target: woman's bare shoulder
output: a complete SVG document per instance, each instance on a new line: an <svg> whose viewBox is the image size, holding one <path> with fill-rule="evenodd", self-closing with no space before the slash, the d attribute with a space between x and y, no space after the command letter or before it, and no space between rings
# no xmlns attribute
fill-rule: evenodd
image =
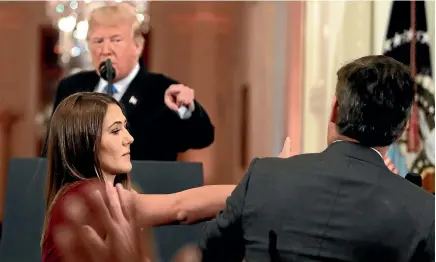
<svg viewBox="0 0 436 262"><path fill-rule="evenodd" d="M51 208L49 208L49 217L50 215L49 223L50 225L62 223L64 219L63 218L63 210L64 212L66 207L67 209L69 204L65 203L71 197L82 197L87 188L97 182L94 180L84 180L80 181L77 181L66 185L62 188L53 201Z"/></svg>

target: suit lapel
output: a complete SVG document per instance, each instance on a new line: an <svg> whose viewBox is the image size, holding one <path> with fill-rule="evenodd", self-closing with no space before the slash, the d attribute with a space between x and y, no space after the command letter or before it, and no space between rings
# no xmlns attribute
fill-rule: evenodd
<svg viewBox="0 0 436 262"><path fill-rule="evenodd" d="M124 107L125 112L126 116L129 116L130 114L138 105L141 101L143 97L142 96L145 87L143 86L146 81L147 73L143 68L141 68L136 76L133 80L129 85L126 91L122 97L120 102Z"/></svg>
<svg viewBox="0 0 436 262"><path fill-rule="evenodd" d="M100 78L94 70L91 74L89 74L88 78L84 80L82 85L81 87L81 91L84 92L93 92L97 86Z"/></svg>

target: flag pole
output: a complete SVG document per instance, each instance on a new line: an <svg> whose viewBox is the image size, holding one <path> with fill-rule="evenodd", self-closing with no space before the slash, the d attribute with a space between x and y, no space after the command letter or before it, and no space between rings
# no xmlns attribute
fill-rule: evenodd
<svg viewBox="0 0 436 262"><path fill-rule="evenodd" d="M409 124L408 137L407 141L408 145L408 152L418 152L419 148L419 143L418 120L418 115L417 96L418 98L417 91L417 86L414 80L414 101L412 105L411 115ZM411 6L410 11L411 9L411 25L410 29L412 34L412 37L410 45L410 59L411 73L413 78L416 79L416 41L417 37L416 30L416 0L411 0L410 2Z"/></svg>

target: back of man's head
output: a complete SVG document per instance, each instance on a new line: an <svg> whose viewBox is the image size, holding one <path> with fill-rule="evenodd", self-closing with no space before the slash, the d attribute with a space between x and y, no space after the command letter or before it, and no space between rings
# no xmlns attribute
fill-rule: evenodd
<svg viewBox="0 0 436 262"><path fill-rule="evenodd" d="M347 64L338 70L337 75L336 97L337 103L335 120L337 132L341 135L355 140L364 145L374 147L381 147L390 145L402 135L406 126L410 113L411 106L414 98L414 82L409 70L406 66L392 58L384 56L366 56Z"/></svg>

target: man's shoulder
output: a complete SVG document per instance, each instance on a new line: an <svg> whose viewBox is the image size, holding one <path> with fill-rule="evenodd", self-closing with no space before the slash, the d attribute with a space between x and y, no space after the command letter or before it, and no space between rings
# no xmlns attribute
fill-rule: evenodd
<svg viewBox="0 0 436 262"><path fill-rule="evenodd" d="M57 90L57 96L60 96L61 100L74 93L83 90L87 87L92 83L97 82L99 78L95 71L81 71L76 73L68 75L60 80Z"/></svg>
<svg viewBox="0 0 436 262"><path fill-rule="evenodd" d="M268 157L256 158L252 160L251 166L255 165L257 169L257 167L266 168L270 167L273 168L282 168L285 166L302 164L309 163L314 160L319 156L319 153L308 153L306 154L300 154L292 156L287 158L275 157Z"/></svg>
<svg viewBox="0 0 436 262"><path fill-rule="evenodd" d="M429 192L413 184L402 177L396 175L392 175L390 180L386 180L384 183L387 192L385 193L384 198L391 203L396 203L395 205L391 204L391 209L404 214L403 217L412 219L410 220L415 222L412 226L416 228L416 232L426 237L431 229L434 233L435 209L435 196ZM391 195L391 199L389 199L388 195ZM395 178L396 182L393 182Z"/></svg>
<svg viewBox="0 0 436 262"><path fill-rule="evenodd" d="M173 84L177 84L180 83L176 80L164 74L160 73L151 72L147 72L147 80L148 82L152 82L155 86L161 86L166 89L167 88L171 85Z"/></svg>
<svg viewBox="0 0 436 262"><path fill-rule="evenodd" d="M313 163L317 161L317 157L320 153L311 153L309 154L301 154L290 157L289 158L271 157L256 158L251 161L248 172L251 178L249 179L252 181L260 181L263 183L268 181L272 181L281 180L280 177L286 176L290 173L299 174L298 170L306 170L311 167Z"/></svg>
<svg viewBox="0 0 436 262"><path fill-rule="evenodd" d="M402 203L405 204L409 203L414 208L416 203L419 203L419 206L427 206L426 209L430 208L434 210L435 208L435 196L422 188L415 185L411 183L411 182L400 176L395 174L386 175L387 179L384 183L388 185L392 191L398 192L399 197L403 198Z"/></svg>
<svg viewBox="0 0 436 262"><path fill-rule="evenodd" d="M67 83L74 83L89 80L87 79L98 77L94 70L83 70L67 76L62 79L62 82Z"/></svg>

